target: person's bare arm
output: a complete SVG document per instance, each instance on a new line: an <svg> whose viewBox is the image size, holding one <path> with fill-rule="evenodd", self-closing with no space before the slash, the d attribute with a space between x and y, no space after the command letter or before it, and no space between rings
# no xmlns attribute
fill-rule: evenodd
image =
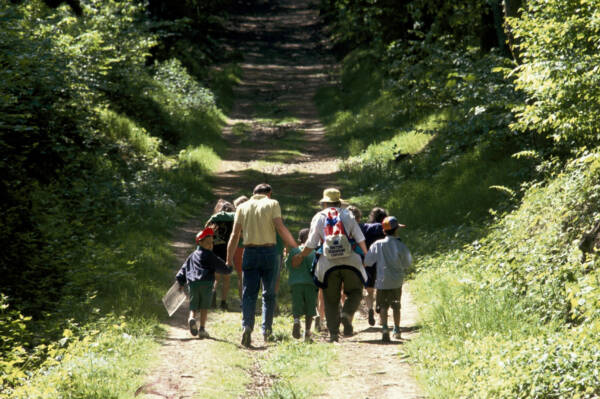
<svg viewBox="0 0 600 399"><path fill-rule="evenodd" d="M230 237L227 247L227 254L226 265L234 265L233 258L234 260L234 255L238 246L240 237L241 236L242 226L238 223L234 223L233 230Z"/></svg>
<svg viewBox="0 0 600 399"><path fill-rule="evenodd" d="M295 255L292 259L292 266L294 267L298 267L302 262L305 257L308 256L313 249L312 248L304 247L302 251Z"/></svg>
<svg viewBox="0 0 600 399"><path fill-rule="evenodd" d="M298 246L295 240L292 235L284 224L281 217L276 217L278 218L273 218L273 222L276 229L280 236L288 247L295 248Z"/></svg>

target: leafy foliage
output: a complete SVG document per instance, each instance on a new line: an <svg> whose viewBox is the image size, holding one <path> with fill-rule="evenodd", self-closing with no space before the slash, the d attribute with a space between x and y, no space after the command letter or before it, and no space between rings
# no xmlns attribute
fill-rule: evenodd
<svg viewBox="0 0 600 399"><path fill-rule="evenodd" d="M407 34L388 35L381 19L371 17L389 5L385 2L328 1L326 9L358 25L356 38L346 22L335 25L334 38L347 44L339 88L328 88L319 99L322 111L333 116L326 120L332 142L344 142L351 156L343 167L350 189L361 194L350 200L360 205L382 205L410 226L402 236L417 257L418 272L413 286L423 307L424 332L407 348L420 368L422 381L432 398L539 398L562 397L593 398L599 395L597 372L600 365L598 310L600 291L596 255L583 263L576 244L581 234L598 219L598 180L597 83L598 1L562 1L523 1L524 12L507 20L520 66L505 58L502 51L483 52L478 19L487 6L496 7L496 2L457 3L425 1L395 2L411 11L398 21L399 31L411 20ZM362 49L361 33L374 43L368 50ZM366 80L358 84L356 70Z"/></svg>
<svg viewBox="0 0 600 399"><path fill-rule="evenodd" d="M482 237L471 237L471 242L462 249L446 249L438 252L428 251L419 260L420 275L416 282L418 295L425 305L424 312L427 327L422 337L409 350L428 369L422 373L431 383L436 397L496 397L500 398L563 397L593 398L600 390L595 374L600 364L598 341L598 301L600 289L596 256L582 264L577 246L578 236L600 215L600 210L593 200L600 192L597 184L600 156L595 152L583 155L570 163L567 169L549 183L533 185L527 191L519 208L498 219ZM432 341L438 343L437 349L426 353L417 349L423 344L433 349ZM422 248L418 239L413 247ZM449 372L453 378L440 377Z"/></svg>
<svg viewBox="0 0 600 399"><path fill-rule="evenodd" d="M40 0L17 3L3 2L0 6L0 80L0 170L0 188L4 201L0 215L0 243L3 247L0 263L1 282L0 345L0 389L4 395L43 375L33 372L38 368L58 370L49 386L64 379L59 391L85 392L88 374L68 380L63 377L73 371L65 364L67 344L61 342L82 341L79 349L67 353L85 352L92 344L103 341L97 335L87 340L81 337L109 311L119 316L131 312L133 323L156 313L160 303L156 301L172 277L165 265L173 262L167 234L182 214L209 196L205 177L219 159L212 147L222 147L219 135L222 117L212 94L175 59L149 63L152 49L158 42L142 2L82 0L83 15L76 19L66 5L51 10ZM98 386L98 392L80 395L111 396ZM48 397L47 393L27 393L22 397ZM123 374L129 374L135 367L124 364ZM101 374L114 380L120 378L116 373ZM130 355L119 354L115 359L123 359ZM131 351L137 346L132 340Z"/></svg>
<svg viewBox="0 0 600 399"><path fill-rule="evenodd" d="M521 17L509 20L515 35L519 39L523 63L515 69L517 88L527 95L527 103L515 108L519 118L514 126L522 131L531 131L554 139L564 151L576 145L597 145L599 141L598 120L599 101L598 82L598 57L597 44L600 39L600 18L597 1L580 1L574 2L533 0L526 2L527 6Z"/></svg>

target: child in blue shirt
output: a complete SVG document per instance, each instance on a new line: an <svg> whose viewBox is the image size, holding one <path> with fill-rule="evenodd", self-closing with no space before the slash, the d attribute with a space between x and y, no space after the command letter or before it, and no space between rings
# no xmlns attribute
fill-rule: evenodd
<svg viewBox="0 0 600 399"><path fill-rule="evenodd" d="M301 264L297 267L292 267L292 260L293 256L302 251L305 246L301 245L297 248L293 248L286 259L285 263L289 273L289 278L288 283L291 289L292 299L292 312L294 320L292 335L295 339L300 338L301 334L300 329L300 316L305 315L305 327L304 338L306 342L311 342L311 335L310 331L313 318L316 314L317 295L318 290L312 279L311 269L315 255L314 251L304 258ZM307 241L309 231L308 227L299 231L298 237L298 241L303 244Z"/></svg>
<svg viewBox="0 0 600 399"><path fill-rule="evenodd" d="M400 307L403 281L411 266L412 262L412 257L408 249L396 236L397 229L405 226L400 224L394 216L388 216L382 222L385 238L375 241L369 249L364 260L365 267L371 267L376 264L377 271L376 276L375 287L377 291L376 301L379 308L382 322L382 342L390 342L390 337L387 322L387 318L388 308L392 308L393 312L394 326L394 338L401 339L400 324Z"/></svg>
<svg viewBox="0 0 600 399"><path fill-rule="evenodd" d="M180 285L180 289L184 289L187 282L190 296L189 305L190 312L188 321L190 332L193 336L199 335L199 338L208 338L209 336L205 329L208 310L211 304L212 294L212 290L215 279L215 272L223 274L231 274L232 268L227 266L224 261L213 252L213 242L214 230L211 228L206 228L197 234L196 239L198 246L196 250L189 256L176 275L176 279ZM198 330L196 318L198 308L200 311L200 329Z"/></svg>

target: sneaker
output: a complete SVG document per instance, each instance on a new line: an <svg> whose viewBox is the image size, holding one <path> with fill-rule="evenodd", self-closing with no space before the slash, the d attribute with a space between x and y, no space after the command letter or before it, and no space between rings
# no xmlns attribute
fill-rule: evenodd
<svg viewBox="0 0 600 399"><path fill-rule="evenodd" d="M353 335L353 327L348 316L342 316L341 318L341 322L343 326L344 330L343 335L344 333L344 336L348 337Z"/></svg>
<svg viewBox="0 0 600 399"><path fill-rule="evenodd" d="M400 340L401 338L401 331L399 327L397 326L395 326L393 332L394 339Z"/></svg>
<svg viewBox="0 0 600 399"><path fill-rule="evenodd" d="M196 336L198 334L198 330L196 322L196 320L192 318L188 320L189 328L189 329L192 336Z"/></svg>
<svg viewBox="0 0 600 399"><path fill-rule="evenodd" d="M242 336L241 345L247 348L251 346L251 330L249 327L245 327Z"/></svg>
<svg viewBox="0 0 600 399"><path fill-rule="evenodd" d="M374 310L373 309L369 309L368 314L368 323L370 326L374 326L375 324Z"/></svg>
<svg viewBox="0 0 600 399"><path fill-rule="evenodd" d="M205 329L205 328L201 326L198 332L198 335L200 339L210 338L208 337L210 337L208 333Z"/></svg>
<svg viewBox="0 0 600 399"><path fill-rule="evenodd" d="M222 300L220 304L220 306L221 310L226 311L228 311L228 305L226 301L224 300Z"/></svg>
<svg viewBox="0 0 600 399"><path fill-rule="evenodd" d="M382 331L382 342L386 343L390 342L390 334L388 329L387 328L383 328Z"/></svg>
<svg viewBox="0 0 600 399"><path fill-rule="evenodd" d="M329 338L329 342L332 343L339 342L339 338L338 334L331 334Z"/></svg>
<svg viewBox="0 0 600 399"><path fill-rule="evenodd" d="M378 305L376 305L375 312L379 314L381 310L380 306Z"/></svg>
<svg viewBox="0 0 600 399"><path fill-rule="evenodd" d="M300 323L295 321L293 324L292 334L293 338L298 339L301 337L301 330Z"/></svg>

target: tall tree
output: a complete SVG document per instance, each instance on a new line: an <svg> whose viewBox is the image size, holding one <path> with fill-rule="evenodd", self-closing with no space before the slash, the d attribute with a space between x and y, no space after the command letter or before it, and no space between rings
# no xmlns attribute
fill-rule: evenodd
<svg viewBox="0 0 600 399"><path fill-rule="evenodd" d="M520 14L520 9L526 5L526 0L504 0L504 14L505 18L518 18ZM515 38L509 25L505 22L504 26L506 35L511 53L515 61L520 64L522 63L522 59L520 55L520 51L517 43Z"/></svg>

